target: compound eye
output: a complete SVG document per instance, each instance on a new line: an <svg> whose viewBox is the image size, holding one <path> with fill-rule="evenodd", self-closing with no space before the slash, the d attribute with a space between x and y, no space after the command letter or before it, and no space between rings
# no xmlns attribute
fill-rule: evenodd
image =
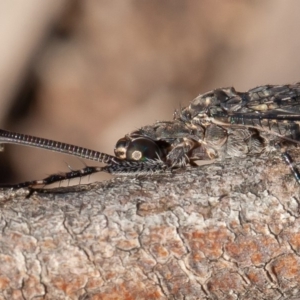
<svg viewBox="0 0 300 300"><path fill-rule="evenodd" d="M127 147L126 155L126 159L131 160L136 160L136 161L140 160L153 159L157 159L159 155L160 156L161 152L160 148L158 146L153 140L145 138L140 137L130 141Z"/></svg>

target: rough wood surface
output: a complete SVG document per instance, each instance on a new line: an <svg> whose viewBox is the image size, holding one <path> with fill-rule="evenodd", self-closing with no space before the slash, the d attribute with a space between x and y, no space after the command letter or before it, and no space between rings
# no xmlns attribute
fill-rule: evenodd
<svg viewBox="0 0 300 300"><path fill-rule="evenodd" d="M0 263L0 299L273 299L297 299L300 295L300 246L299 187L280 157L233 159L220 163L162 175L135 177L119 177L107 182L64 188L26 198L26 189L16 192L2 191L0 195L1 210ZM295 150L292 154L300 159Z"/></svg>

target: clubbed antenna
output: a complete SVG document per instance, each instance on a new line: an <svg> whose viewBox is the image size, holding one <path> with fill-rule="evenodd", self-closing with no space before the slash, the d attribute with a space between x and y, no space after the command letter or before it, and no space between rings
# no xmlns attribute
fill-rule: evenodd
<svg viewBox="0 0 300 300"><path fill-rule="evenodd" d="M6 143L23 145L25 146L36 147L48 150L67 154L90 160L101 162L108 164L115 164L123 161L111 155L81 147L69 144L43 138L36 137L28 135L17 133L12 132L0 129L0 149L2 144L6 144Z"/></svg>
<svg viewBox="0 0 300 300"><path fill-rule="evenodd" d="M51 175L41 180L33 180L24 182L17 184L9 184L1 185L1 187L12 188L16 189L41 185L47 185L64 180L71 180L69 179L90 175L97 172L105 172L113 174L149 174L164 171L167 166L160 160L133 161L127 160L122 160L110 155L104 153L73 145L46 139L23 134L11 132L0 129L0 150L4 149L3 148L2 144L8 143L40 148L56 152L64 153L86 159L104 163L108 165L101 167L86 167L80 170L73 170L70 172Z"/></svg>

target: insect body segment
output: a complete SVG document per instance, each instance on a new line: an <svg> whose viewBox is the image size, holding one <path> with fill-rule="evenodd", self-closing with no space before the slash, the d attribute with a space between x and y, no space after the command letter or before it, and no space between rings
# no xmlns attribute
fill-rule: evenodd
<svg viewBox="0 0 300 300"><path fill-rule="evenodd" d="M258 87L245 92L237 92L233 87L216 89L196 97L189 105L180 111L176 111L172 121L157 122L134 131L118 141L115 148L115 156L92 150L68 144L11 132L0 130L0 143L10 143L42 148L101 162L107 165L103 167L87 167L81 170L50 176L41 181L30 181L12 187L31 186L38 184L47 184L65 179L70 179L102 171L114 174L146 174L156 172L163 172L168 169L184 167L186 165L195 165L196 160L221 160L234 157L245 157L251 155L258 155L274 151L280 146L297 146L300 142L300 82L292 85L267 85ZM281 155L290 168L296 179L300 184L300 174L288 153L284 151Z"/></svg>

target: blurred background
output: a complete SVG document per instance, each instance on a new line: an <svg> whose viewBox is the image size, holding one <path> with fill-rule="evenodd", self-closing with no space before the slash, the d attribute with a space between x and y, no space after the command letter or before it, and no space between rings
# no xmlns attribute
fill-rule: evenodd
<svg viewBox="0 0 300 300"><path fill-rule="evenodd" d="M4 0L0 5L0 128L57 140L113 154L115 143L119 138L141 126L151 124L158 120L172 120L174 109L187 105L197 95L219 87L233 86L241 92L259 85L292 83L300 81L300 2L296 0L237 1L153 0L149 1L135 0L118 1L94 0L81 1L69 0ZM67 164L75 169L84 167L84 162L77 158L22 146L6 145L5 151L0 153L0 183L39 179L50 174L68 170ZM100 179L94 174L89 182ZM89 166L97 163L85 161ZM74 179L73 184L79 183Z"/></svg>

